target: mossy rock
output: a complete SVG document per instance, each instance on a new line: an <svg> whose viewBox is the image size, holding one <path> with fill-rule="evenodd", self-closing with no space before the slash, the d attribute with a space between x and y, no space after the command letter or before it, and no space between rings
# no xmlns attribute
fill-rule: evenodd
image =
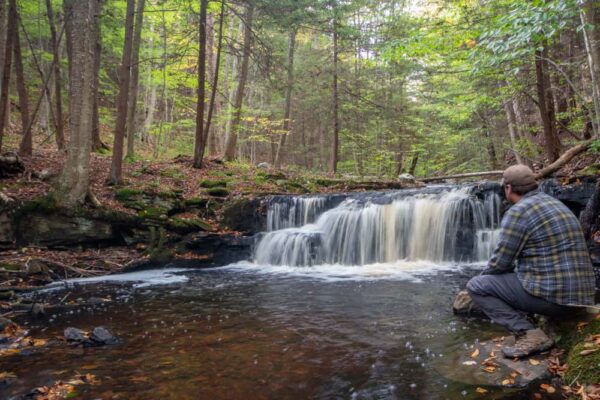
<svg viewBox="0 0 600 400"><path fill-rule="evenodd" d="M122 188L115 191L115 198L120 201L122 202L126 202L131 200L143 194L143 191L138 189L126 188Z"/></svg>
<svg viewBox="0 0 600 400"><path fill-rule="evenodd" d="M52 196L48 195L40 198L29 201L24 203L20 209L20 211L24 213L33 212L48 212L53 211L57 209L56 199Z"/></svg>
<svg viewBox="0 0 600 400"><path fill-rule="evenodd" d="M285 180L287 179L286 175L282 172L274 172L272 173L265 173L264 175L266 179L273 180Z"/></svg>
<svg viewBox="0 0 600 400"><path fill-rule="evenodd" d="M315 184L319 186L326 187L334 185L336 182L330 179L322 178L318 178L314 180Z"/></svg>
<svg viewBox="0 0 600 400"><path fill-rule="evenodd" d="M160 207L150 207L140 211L138 214L139 217L147 219L151 219L155 220L166 219L167 215L168 215L168 211L166 208Z"/></svg>
<svg viewBox="0 0 600 400"><path fill-rule="evenodd" d="M203 188L209 188L207 189L222 187L226 187L227 185L227 180L203 180L198 184Z"/></svg>
<svg viewBox="0 0 600 400"><path fill-rule="evenodd" d="M211 196L218 197L226 197L230 194L229 190L223 187L215 187L206 190L206 193Z"/></svg>
<svg viewBox="0 0 600 400"><path fill-rule="evenodd" d="M184 207L187 208L201 208L206 207L210 200L211 199L200 197L196 197L198 198L191 198L184 200Z"/></svg>
<svg viewBox="0 0 600 400"><path fill-rule="evenodd" d="M17 264L13 264L4 262L0 262L0 272L1 270L14 271L19 271L21 270L21 266Z"/></svg>
<svg viewBox="0 0 600 400"><path fill-rule="evenodd" d="M212 231L213 229L211 225L205 221L198 218L189 219L179 218L173 218L169 221L168 228L171 230L181 233L188 233L202 231Z"/></svg>

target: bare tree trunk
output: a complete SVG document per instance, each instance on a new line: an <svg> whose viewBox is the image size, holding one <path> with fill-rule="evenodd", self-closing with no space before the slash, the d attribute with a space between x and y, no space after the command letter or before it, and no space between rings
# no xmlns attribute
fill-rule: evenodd
<svg viewBox="0 0 600 400"><path fill-rule="evenodd" d="M334 175L337 171L337 168L339 148L339 132L340 128L339 111L338 77L338 34L337 19L334 19L333 26L333 129L332 153L331 160L330 173Z"/></svg>
<svg viewBox="0 0 600 400"><path fill-rule="evenodd" d="M127 0L126 18L125 25L125 34L122 59L119 76L120 80L119 91L117 103L117 114L115 128L113 150L111 168L109 178L109 183L114 184L122 183L123 143L125 134L128 104L132 46L133 36L133 29L135 9L135 0Z"/></svg>
<svg viewBox="0 0 600 400"><path fill-rule="evenodd" d="M4 58L6 53L7 33L7 23L8 5L6 0L0 0L0 93L2 88L2 79L4 68Z"/></svg>
<svg viewBox="0 0 600 400"><path fill-rule="evenodd" d="M67 151L67 159L59 178L53 195L59 205L65 207L73 207L83 204L90 193L89 182L89 168L91 141L94 72L93 57L94 38L93 27L90 23L93 19L97 8L95 0L79 0L72 2L72 13L69 18L73 28L69 30L70 40L72 46L69 61L71 74L70 85L70 103L71 133Z"/></svg>
<svg viewBox="0 0 600 400"><path fill-rule="evenodd" d="M53 55L53 62L54 66L53 70L54 78L55 103L56 109L55 113L56 131L56 143L59 150L63 150L65 148L64 125L62 106L62 78L60 68L59 45L56 30L54 13L51 0L46 0L46 7L51 36L51 43Z"/></svg>
<svg viewBox="0 0 600 400"><path fill-rule="evenodd" d="M206 142L210 143L210 137L216 134L213 128L211 136L211 124L213 113L217 105L216 100L216 95L218 87L221 54L222 50L223 35L223 31L225 12L225 0L222 0L219 23L218 40L215 64L214 65L214 76L209 107L206 125L204 132L204 146L206 146ZM203 148L202 154L204 154L204 150Z"/></svg>
<svg viewBox="0 0 600 400"><path fill-rule="evenodd" d="M245 87L248 74L250 56L252 40L252 24L254 9L254 4L246 4L245 21L243 51L239 78L234 101L234 111L231 124L231 131L228 136L226 141L224 158L230 162L235 159L238 132L240 125Z"/></svg>
<svg viewBox="0 0 600 400"><path fill-rule="evenodd" d="M506 115L508 128L511 144L511 149L519 165L524 163L517 149L517 137L518 139L516 124L516 118L514 110L512 100L504 101L504 107ZM493 165L492 169L496 169L497 167Z"/></svg>
<svg viewBox="0 0 600 400"><path fill-rule="evenodd" d="M284 118L282 130L283 130L277 149L275 160L275 167L277 168L281 167L282 153L287 136L290 130L291 120L290 121L291 113L291 104L294 79L294 53L296 37L296 29L294 27L289 33L288 39L287 70L287 81L285 95Z"/></svg>
<svg viewBox="0 0 600 400"><path fill-rule="evenodd" d="M9 92L13 47L14 36L10 34L16 27L17 21L13 18L8 18L6 34L6 42L4 58L1 90L0 97L0 151L2 148L2 144L5 126L7 124L9 109ZM9 4L9 15L14 12L11 9L16 8L15 1L11 0Z"/></svg>
<svg viewBox="0 0 600 400"><path fill-rule="evenodd" d="M415 173L418 162L419 157L419 153L415 153L413 156L410 167L409 172L410 175L415 176Z"/></svg>
<svg viewBox="0 0 600 400"><path fill-rule="evenodd" d="M544 145L547 157L551 163L559 158L561 145L556 132L556 122L554 110L554 106L551 94L551 86L549 77L547 71L547 64L545 60L548 58L547 47L540 51L536 51L535 63L536 75L536 83L538 98L538 104L544 132Z"/></svg>
<svg viewBox="0 0 600 400"><path fill-rule="evenodd" d="M19 28L17 23L12 25L13 31L7 33L13 36L14 65L15 71L17 92L19 99L19 104L22 126L22 135L23 135L19 149L19 154L23 156L32 156L32 139L30 122L28 93L27 92L23 67ZM19 17L16 5L16 0L10 0L11 5L10 9L9 18L18 21Z"/></svg>
<svg viewBox="0 0 600 400"><path fill-rule="evenodd" d="M588 0L580 4L580 17L584 29L582 30L583 34L592 85L592 95L595 113L595 120L592 122L596 139L600 136L600 35L597 30L600 29L600 10L596 0Z"/></svg>
<svg viewBox="0 0 600 400"><path fill-rule="evenodd" d="M152 84L149 102L146 105L146 117L144 121L144 124L142 138L144 140L149 141L148 133L152 125L154 120L154 116L157 100L157 86Z"/></svg>
<svg viewBox="0 0 600 400"><path fill-rule="evenodd" d="M93 20L94 38L94 52L93 56L94 60L94 98L93 109L92 132L92 151L98 151L102 149L108 149L108 146L101 141L100 131L99 110L99 78L101 63L102 46L101 27L100 16L104 0L97 0L97 10Z"/></svg>
<svg viewBox="0 0 600 400"><path fill-rule="evenodd" d="M201 168L204 152L205 143L204 138L204 118L206 98L205 92L206 78L206 52L207 32L206 28L208 0L201 0L200 7L199 36L198 74L197 104L196 107L196 126L194 152L193 165L194 168Z"/></svg>
<svg viewBox="0 0 600 400"><path fill-rule="evenodd" d="M145 4L145 0L138 0L136 14L133 40L133 44L131 64L131 78L129 92L127 119L127 158L133 159L135 155L134 145L135 141L136 125L136 111L139 81L139 55L141 43L141 35L143 24L143 17Z"/></svg>

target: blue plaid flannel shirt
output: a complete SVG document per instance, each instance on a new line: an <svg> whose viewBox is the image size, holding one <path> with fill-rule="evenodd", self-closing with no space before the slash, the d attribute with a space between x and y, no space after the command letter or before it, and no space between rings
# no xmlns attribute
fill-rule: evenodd
<svg viewBox="0 0 600 400"><path fill-rule="evenodd" d="M563 305L592 305L594 300L595 278L587 246L578 220L568 208L558 200L542 192L534 191L528 193L506 212L502 220L498 244L483 274L499 274L515 271L524 288L532 295Z"/></svg>

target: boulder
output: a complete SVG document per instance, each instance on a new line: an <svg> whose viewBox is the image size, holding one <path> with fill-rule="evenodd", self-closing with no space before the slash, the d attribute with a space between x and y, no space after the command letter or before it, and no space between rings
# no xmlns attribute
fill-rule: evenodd
<svg viewBox="0 0 600 400"><path fill-rule="evenodd" d="M114 238L114 234L112 224L104 221L77 216L31 214L26 218L21 218L18 220L17 233L17 242L25 244L32 244L51 247L64 246L71 246L79 244L106 242L111 242Z"/></svg>
<svg viewBox="0 0 600 400"><path fill-rule="evenodd" d="M222 211L222 224L230 230L248 233L256 233L266 230L266 207L263 207L259 199L240 198L229 202L225 206Z"/></svg>
<svg viewBox="0 0 600 400"><path fill-rule="evenodd" d="M467 290L461 290L457 295L453 303L453 312L458 315L483 317L486 317L482 310L474 303Z"/></svg>
<svg viewBox="0 0 600 400"><path fill-rule="evenodd" d="M69 342L81 343L80 344L90 343L90 341L88 337L86 332L80 329L72 327L67 327L64 331L64 336L68 343Z"/></svg>

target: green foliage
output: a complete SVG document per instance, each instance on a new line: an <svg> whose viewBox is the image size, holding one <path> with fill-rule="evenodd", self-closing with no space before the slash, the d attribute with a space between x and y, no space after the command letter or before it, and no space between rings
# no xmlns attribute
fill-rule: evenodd
<svg viewBox="0 0 600 400"><path fill-rule="evenodd" d="M230 194L229 190L223 187L214 187L206 190L206 193L211 196L218 197L225 197L229 195Z"/></svg>
<svg viewBox="0 0 600 400"><path fill-rule="evenodd" d="M198 184L203 188L209 188L226 187L227 185L227 181L225 180L203 180Z"/></svg>

